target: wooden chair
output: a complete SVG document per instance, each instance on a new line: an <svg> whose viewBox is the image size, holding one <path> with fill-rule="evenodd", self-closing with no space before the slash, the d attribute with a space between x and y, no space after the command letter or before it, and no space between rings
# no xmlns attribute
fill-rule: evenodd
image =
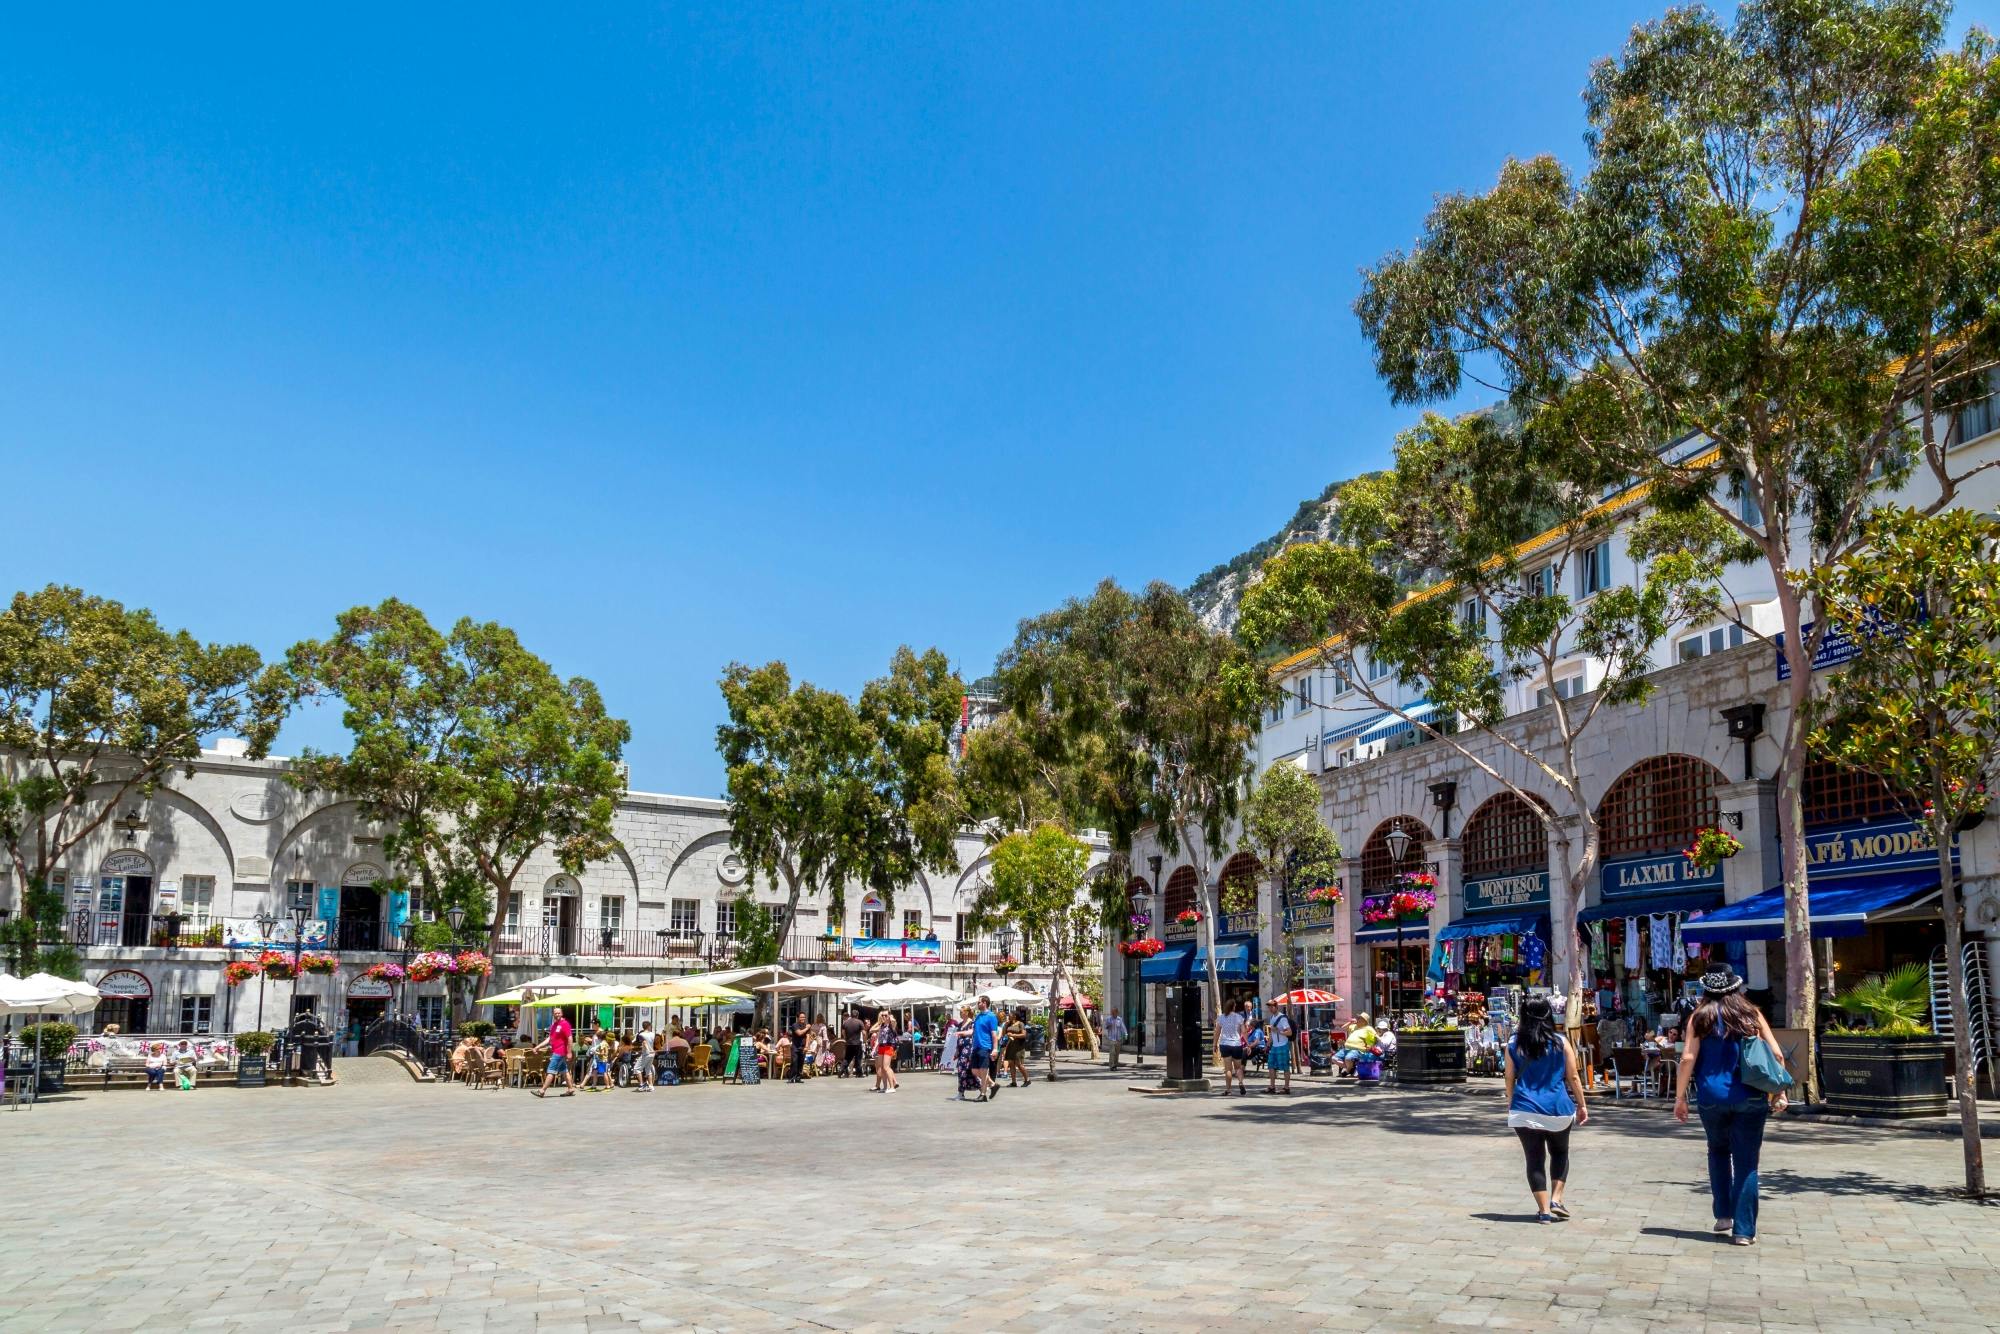
<svg viewBox="0 0 2000 1334"><path fill-rule="evenodd" d="M530 1084L539 1085L546 1075L549 1062L549 1053L540 1051L531 1051L525 1055L520 1068L520 1086L524 1087Z"/></svg>

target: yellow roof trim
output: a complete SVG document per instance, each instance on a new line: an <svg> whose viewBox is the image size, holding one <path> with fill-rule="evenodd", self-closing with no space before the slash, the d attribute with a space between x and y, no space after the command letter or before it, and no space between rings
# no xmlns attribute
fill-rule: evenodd
<svg viewBox="0 0 2000 1334"><path fill-rule="evenodd" d="M1650 493L1652 481L1645 481L1632 486L1586 511L1576 522L1580 524L1626 509L1641 501ZM1310 649L1301 650L1280 660L1269 669L1268 675L1278 677L1340 646L1344 637L1332 636ZM1559 540L1570 530L1570 524L1543 532L1517 545L1512 554L1517 560ZM1452 581L1443 581L1411 594L1399 606L1423 601L1448 591L1455 585ZM1712 464L1720 455L1720 447L1712 447L1673 467L1698 468Z"/></svg>

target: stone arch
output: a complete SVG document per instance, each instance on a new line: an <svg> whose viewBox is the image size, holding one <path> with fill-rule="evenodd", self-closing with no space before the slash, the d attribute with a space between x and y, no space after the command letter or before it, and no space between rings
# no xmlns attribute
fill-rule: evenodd
<svg viewBox="0 0 2000 1334"><path fill-rule="evenodd" d="M166 803L177 813L186 815L213 838L220 849L229 878L234 881L236 873L236 851L221 823L201 804L170 788L161 787L155 790L149 801Z"/></svg>
<svg viewBox="0 0 2000 1334"><path fill-rule="evenodd" d="M363 822L357 817L362 805L358 800L346 799L334 801L306 812L280 835L272 850L270 877L273 884L281 886L284 882L293 878L293 863L289 858L290 852L305 847L305 840L316 831L333 826L342 815L352 815L357 826ZM302 866L305 878L317 883L323 879L329 864L316 863L311 855L307 855ZM344 853L339 864L344 868L349 862Z"/></svg>
<svg viewBox="0 0 2000 1334"><path fill-rule="evenodd" d="M1171 924L1179 913L1189 909L1202 909L1201 879L1192 865L1183 864L1175 869L1168 877L1165 886L1162 912L1167 924Z"/></svg>
<svg viewBox="0 0 2000 1334"><path fill-rule="evenodd" d="M1548 866L1548 826L1536 807L1546 811L1549 804L1538 797L1531 803L1510 790L1502 790L1485 800L1468 819L1461 834L1463 875L1473 877L1545 870Z"/></svg>
<svg viewBox="0 0 2000 1334"><path fill-rule="evenodd" d="M1364 895L1387 892L1395 886L1401 868L1415 869L1415 864L1421 860L1423 846L1433 839L1432 832L1424 821L1413 816L1399 815L1381 822L1363 843L1360 858L1360 892ZM1389 835L1398 824L1410 835L1410 852L1399 865L1390 850Z"/></svg>
<svg viewBox="0 0 2000 1334"><path fill-rule="evenodd" d="M1597 808L1601 854L1604 858L1680 851L1690 845L1699 829L1716 825L1720 820L1719 789L1727 780L1709 761L1680 752L1651 756L1632 765L1612 783Z"/></svg>

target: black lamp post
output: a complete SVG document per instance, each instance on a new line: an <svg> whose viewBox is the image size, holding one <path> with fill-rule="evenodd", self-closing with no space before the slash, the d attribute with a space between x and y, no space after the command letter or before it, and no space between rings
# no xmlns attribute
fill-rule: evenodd
<svg viewBox="0 0 2000 1334"><path fill-rule="evenodd" d="M301 899L295 899L288 915L294 928L293 971L294 992L293 1021L297 1019L297 1000L301 991L302 974L299 966L302 952L304 927L309 917L310 907Z"/></svg>
<svg viewBox="0 0 2000 1334"><path fill-rule="evenodd" d="M995 934L995 942L1002 960L1011 956L1014 945L1018 935L1012 927L1001 927ZM995 972L1004 979L1007 974L1001 973L997 967Z"/></svg>
<svg viewBox="0 0 2000 1334"><path fill-rule="evenodd" d="M258 914L255 920L259 931L259 951L269 942L277 924L277 921L268 908ZM261 1031L264 1011L264 1000L265 978L260 967L259 976L259 997L257 1027Z"/></svg>
<svg viewBox="0 0 2000 1334"><path fill-rule="evenodd" d="M1395 959L1387 1006L1393 1015L1401 989L1401 975L1403 963L1403 928L1402 913L1392 913L1395 929ZM1393 863L1399 866L1406 858L1413 840L1400 816L1385 837Z"/></svg>

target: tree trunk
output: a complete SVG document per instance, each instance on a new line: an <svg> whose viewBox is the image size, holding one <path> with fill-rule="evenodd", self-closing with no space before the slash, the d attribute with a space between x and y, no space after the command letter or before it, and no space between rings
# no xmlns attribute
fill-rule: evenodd
<svg viewBox="0 0 2000 1334"><path fill-rule="evenodd" d="M1057 995L1051 996L1049 1026L1049 1069L1048 1078L1052 1083L1056 1078L1055 1049L1054 1038L1057 1030L1059 1006L1057 1002L1061 991L1066 989L1078 1002L1079 1015L1083 1017L1090 1059L1094 1060L1098 1054L1098 1044L1083 1009L1081 993L1071 978L1058 950L1052 956Z"/></svg>
<svg viewBox="0 0 2000 1334"><path fill-rule="evenodd" d="M1810 924L1808 890L1808 855L1803 818L1802 792L1806 749L1803 729L1795 723L1788 726L1785 754L1779 769L1778 817L1784 878L1786 1011L1786 1026L1803 1030L1806 1036L1805 1071L1806 1099L1816 1103L1820 1098L1816 1034L1817 980ZM1794 720L1803 703L1794 705Z"/></svg>
<svg viewBox="0 0 2000 1334"><path fill-rule="evenodd" d="M1974 1006L1984 1008L1985 998L1968 995L1963 960L1962 902L1951 858L1952 830L1949 822L1941 818L1933 821L1933 833L1938 855L1945 940L1947 981L1953 1024L1966 1189L1974 1198L1985 1194L1982 1147L1971 1034Z"/></svg>

